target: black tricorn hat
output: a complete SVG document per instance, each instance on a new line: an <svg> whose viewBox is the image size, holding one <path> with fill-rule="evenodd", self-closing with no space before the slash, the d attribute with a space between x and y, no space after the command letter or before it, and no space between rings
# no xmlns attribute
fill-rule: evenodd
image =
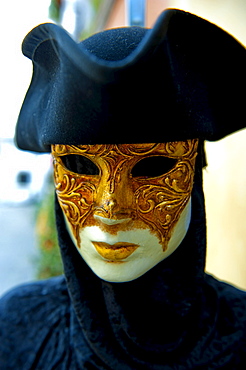
<svg viewBox="0 0 246 370"><path fill-rule="evenodd" d="M108 30L94 35L78 44L60 27L53 24L42 24L31 31L26 37L23 43L23 53L34 62L33 77L19 116L16 131L16 142L19 148L39 152L50 152L50 144L61 144L78 145L82 144L133 143L163 142L199 138L207 140L216 140L245 127L246 52L244 47L230 35L216 26L192 14L173 9L163 11L152 30L136 27L128 27Z"/></svg>

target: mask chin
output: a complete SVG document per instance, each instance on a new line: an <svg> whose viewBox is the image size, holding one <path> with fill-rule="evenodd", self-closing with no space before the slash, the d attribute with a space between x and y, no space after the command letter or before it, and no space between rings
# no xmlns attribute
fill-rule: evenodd
<svg viewBox="0 0 246 370"><path fill-rule="evenodd" d="M181 213L179 219L172 230L170 239L167 245L167 249L164 251L159 239L150 229L141 229L133 228L126 231L120 231L115 235L109 234L103 231L97 226L89 226L85 227L80 230L80 245L74 235L70 224L65 215L64 215L68 231L72 240L81 256L94 273L100 278L106 281L113 282L127 282L136 279L144 274L173 253L181 243L185 236L188 230L191 218L191 198ZM114 255L112 260L102 257L105 251L101 253L100 249L95 248L96 243L113 246L120 248L122 247L122 251L118 250ZM121 253L125 253L128 247L130 250L131 245L138 246L125 258L117 257ZM129 247L125 246L129 243Z"/></svg>

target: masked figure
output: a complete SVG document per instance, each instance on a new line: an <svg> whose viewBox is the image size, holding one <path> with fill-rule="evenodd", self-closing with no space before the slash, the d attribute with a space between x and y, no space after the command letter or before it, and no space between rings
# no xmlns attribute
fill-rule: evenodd
<svg viewBox="0 0 246 370"><path fill-rule="evenodd" d="M245 293L204 273L206 246L206 228L202 180L202 169L205 165L204 140L216 140L245 127L246 54L244 47L224 31L199 17L177 10L167 10L160 16L152 30L136 27L113 29L96 34L79 44L75 43L63 29L53 24L43 24L32 30L23 43L23 53L34 62L33 78L19 116L16 132L16 143L21 149L39 152L52 152L56 198L55 208L59 243L64 266L64 276L25 285L11 291L2 298L0 305L0 369L117 369L121 370L144 369L242 369L246 364L246 297Z"/></svg>

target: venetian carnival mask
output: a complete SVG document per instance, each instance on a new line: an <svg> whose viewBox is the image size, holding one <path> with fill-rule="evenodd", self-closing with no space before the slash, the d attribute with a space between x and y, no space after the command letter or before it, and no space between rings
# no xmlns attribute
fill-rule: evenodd
<svg viewBox="0 0 246 370"><path fill-rule="evenodd" d="M130 281L139 277L174 252L185 236L189 226L191 214L191 197L198 140L190 140L155 144L87 145L52 145L52 153L54 160L54 174L57 197L63 212L69 233L80 254L95 274L106 281L117 282L123 282Z"/></svg>

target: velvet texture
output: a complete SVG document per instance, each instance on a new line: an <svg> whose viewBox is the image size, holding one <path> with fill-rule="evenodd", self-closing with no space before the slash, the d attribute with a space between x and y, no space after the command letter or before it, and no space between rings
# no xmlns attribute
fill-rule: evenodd
<svg viewBox="0 0 246 370"><path fill-rule="evenodd" d="M121 369L181 369L243 369L246 363L246 293L204 274L206 239L205 215L201 175L201 166L198 165L192 197L192 223L187 235L178 249L169 257L140 278L128 283L111 283L105 282L96 277L79 255L66 230L62 213L56 202L57 227L63 260L66 280L62 277L20 287L7 294L0 302L0 369L7 369Z"/></svg>
<svg viewBox="0 0 246 370"><path fill-rule="evenodd" d="M50 151L50 144L64 144L77 145L84 144L161 142L199 138L210 140L216 140L245 126L245 111L246 55L245 48L229 35L214 25L191 14L175 10L167 10L160 16L152 30L135 27L110 30L95 35L79 44L75 43L64 30L53 24L43 24L34 29L26 38L23 44L23 53L33 61L34 69L33 78L25 99L19 116L16 133L16 142L21 149L44 152Z"/></svg>

